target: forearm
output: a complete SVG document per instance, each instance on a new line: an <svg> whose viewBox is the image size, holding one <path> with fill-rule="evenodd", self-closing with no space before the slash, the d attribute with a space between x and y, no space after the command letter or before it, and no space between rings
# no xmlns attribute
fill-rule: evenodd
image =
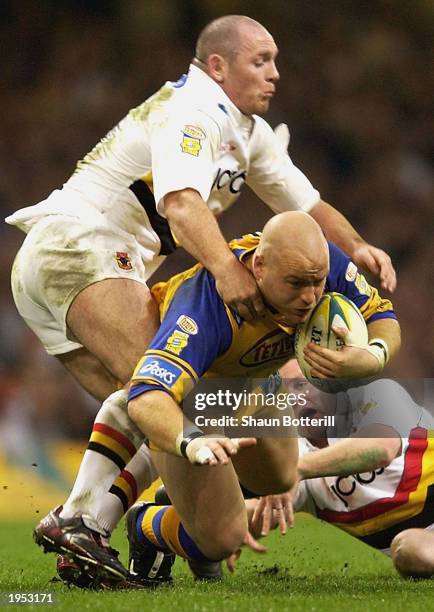
<svg viewBox="0 0 434 612"><path fill-rule="evenodd" d="M131 400L128 405L129 416L146 437L150 441L161 450L173 454L179 454L176 443L179 435L183 430L183 414L180 407L168 393L156 390L147 392Z"/></svg>
<svg viewBox="0 0 434 612"><path fill-rule="evenodd" d="M229 267L239 264L227 244L222 234L215 218L199 194L195 190L187 189L179 192L173 192L165 196L164 201L165 212L172 231L181 245L197 260L215 276L219 276Z"/></svg>
<svg viewBox="0 0 434 612"><path fill-rule="evenodd" d="M371 471L389 464L391 458L388 449L389 441L375 438L349 438L342 440L331 446L304 455L299 459L298 470L301 479L306 479L329 476L344 476Z"/></svg>
<svg viewBox="0 0 434 612"><path fill-rule="evenodd" d="M351 257L356 248L365 243L365 241L356 231L345 217L337 210L332 206L321 199L310 211L311 216L317 221L323 230L327 239L335 243Z"/></svg>

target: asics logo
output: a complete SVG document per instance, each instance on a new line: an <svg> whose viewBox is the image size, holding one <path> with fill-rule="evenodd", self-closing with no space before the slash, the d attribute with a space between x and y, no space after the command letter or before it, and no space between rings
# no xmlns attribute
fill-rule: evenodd
<svg viewBox="0 0 434 612"><path fill-rule="evenodd" d="M155 360L146 362L139 371L139 376L145 376L147 375L152 377L159 381L164 383L169 386L173 385L179 376L181 372L177 367L164 364L168 367L163 367L158 360Z"/></svg>

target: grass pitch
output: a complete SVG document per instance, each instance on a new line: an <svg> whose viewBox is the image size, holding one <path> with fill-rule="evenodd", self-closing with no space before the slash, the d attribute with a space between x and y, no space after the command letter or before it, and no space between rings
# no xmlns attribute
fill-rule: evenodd
<svg viewBox="0 0 434 612"><path fill-rule="evenodd" d="M58 611L69 610L165 612L196 612L281 611L301 612L314 611L371 611L382 610L407 611L434 610L434 581L403 581L396 574L389 559L334 528L304 515L298 515L297 526L284 537L275 532L264 541L269 552L261 556L244 549L234 575L226 575L222 584L195 584L184 562L178 559L174 569L175 585L154 591L91 592L65 586L58 582L53 582L55 558L52 554L44 555L31 539L32 523L0 523L0 590L3 594L2 605L5 605L5 592L36 593L51 592L55 600L53 604L25 605L26 609L52 608ZM121 527L114 535L113 545L121 550L121 559L126 563L127 549L124 531Z"/></svg>

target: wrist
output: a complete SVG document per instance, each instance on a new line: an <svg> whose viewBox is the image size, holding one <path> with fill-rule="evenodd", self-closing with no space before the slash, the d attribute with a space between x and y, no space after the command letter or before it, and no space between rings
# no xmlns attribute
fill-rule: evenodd
<svg viewBox="0 0 434 612"><path fill-rule="evenodd" d="M211 450L204 441L205 435L203 431L192 425L181 432L177 437L175 445L176 447L176 454L186 459L191 463L202 465L208 463L214 456Z"/></svg>
<svg viewBox="0 0 434 612"><path fill-rule="evenodd" d="M203 437L205 435L203 431L193 425L184 429L179 434L176 439L175 446L176 450L176 454L187 459L188 459L187 448L190 443L195 439L199 437Z"/></svg>
<svg viewBox="0 0 434 612"><path fill-rule="evenodd" d="M388 345L383 339L379 338L374 338L369 340L367 348L368 352L374 356L377 360L381 369L383 369L387 364L390 358L390 354Z"/></svg>

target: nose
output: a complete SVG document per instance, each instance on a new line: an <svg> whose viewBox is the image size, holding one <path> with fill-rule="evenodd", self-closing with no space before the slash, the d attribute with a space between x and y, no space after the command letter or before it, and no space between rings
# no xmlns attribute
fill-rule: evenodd
<svg viewBox="0 0 434 612"><path fill-rule="evenodd" d="M268 78L269 81L271 82L275 82L279 80L280 79L280 75L277 69L275 62L274 61L271 63L270 72Z"/></svg>
<svg viewBox="0 0 434 612"><path fill-rule="evenodd" d="M300 296L301 300L308 306L310 306L314 305L316 300L315 287L311 285L309 286L310 285L303 287L302 292L301 290Z"/></svg>

